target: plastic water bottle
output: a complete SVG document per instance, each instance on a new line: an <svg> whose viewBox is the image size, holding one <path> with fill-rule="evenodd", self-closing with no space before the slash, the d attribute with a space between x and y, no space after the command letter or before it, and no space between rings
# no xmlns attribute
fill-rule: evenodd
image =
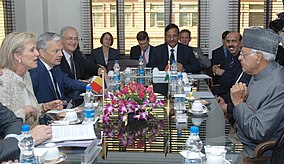
<svg viewBox="0 0 284 164"><path fill-rule="evenodd" d="M199 128L196 126L192 126L190 129L190 135L186 142L186 146L185 147L187 151L187 156L185 160L185 164L202 164L202 159L200 155L200 152L202 148L202 142L199 137Z"/></svg>
<svg viewBox="0 0 284 164"><path fill-rule="evenodd" d="M94 94L92 92L91 86L87 85L86 88L86 93L84 95L84 120L89 123L93 122L94 120L95 113L94 106Z"/></svg>
<svg viewBox="0 0 284 164"><path fill-rule="evenodd" d="M113 67L114 73L115 88L115 90L120 90L120 67L118 61L119 60L115 60L115 63Z"/></svg>
<svg viewBox="0 0 284 164"><path fill-rule="evenodd" d="M177 84L177 93L180 94L185 94L184 90L183 79L182 81L183 77L182 74L180 74L178 75ZM182 97L177 97L178 109L179 111L183 112L185 109L185 98L181 96Z"/></svg>
<svg viewBox="0 0 284 164"><path fill-rule="evenodd" d="M138 77L137 82L142 83L140 84L145 84L145 80L144 76L145 78L144 65L143 57L144 56L140 55L138 66Z"/></svg>
<svg viewBox="0 0 284 164"><path fill-rule="evenodd" d="M22 125L21 129L22 133L21 137L18 144L20 149L20 163L23 163L36 164L36 159L34 153L35 140L33 138L30 134L30 126L28 125Z"/></svg>
<svg viewBox="0 0 284 164"><path fill-rule="evenodd" d="M170 86L171 84L170 89L172 95L176 93L177 89L177 74L178 76L177 69L177 65L175 60L172 60L171 71L171 79Z"/></svg>
<svg viewBox="0 0 284 164"><path fill-rule="evenodd" d="M124 82L126 86L131 80L131 69L132 68L128 67L124 70Z"/></svg>

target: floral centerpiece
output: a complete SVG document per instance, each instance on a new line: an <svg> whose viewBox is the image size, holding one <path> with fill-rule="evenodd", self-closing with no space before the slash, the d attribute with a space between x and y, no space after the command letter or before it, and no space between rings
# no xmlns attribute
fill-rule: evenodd
<svg viewBox="0 0 284 164"><path fill-rule="evenodd" d="M108 93L106 97L109 98L110 102L106 104L103 116L102 118L104 131L107 136L110 137L118 136L120 143L124 146L135 146L135 141L138 141L137 147L143 147L145 139L150 143L154 141L156 136L159 135L159 131L163 126L163 122L155 117L154 108L160 106L164 106L164 100L158 100L153 90L153 86L146 87L139 83L130 82L121 89L121 90L114 93Z"/></svg>

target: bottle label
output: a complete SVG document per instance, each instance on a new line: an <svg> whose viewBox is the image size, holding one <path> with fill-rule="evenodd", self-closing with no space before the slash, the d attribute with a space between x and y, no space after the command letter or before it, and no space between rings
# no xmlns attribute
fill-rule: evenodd
<svg viewBox="0 0 284 164"><path fill-rule="evenodd" d="M95 112L94 109L89 109L85 108L84 111L84 117L87 119L93 119L94 117Z"/></svg>

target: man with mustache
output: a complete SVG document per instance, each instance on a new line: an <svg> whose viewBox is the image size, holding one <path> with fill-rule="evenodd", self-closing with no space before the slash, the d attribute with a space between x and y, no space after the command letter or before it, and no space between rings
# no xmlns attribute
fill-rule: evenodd
<svg viewBox="0 0 284 164"><path fill-rule="evenodd" d="M226 47L227 47L229 52L228 52L224 67L224 69L221 68L220 65L214 65L212 68L214 74L221 77L220 78L219 80L220 84L219 88L216 94L219 96L224 96L227 94L234 83L234 79L241 73L241 66L239 61L238 58L240 54L241 43L242 37L238 32L233 32L232 30L226 37L225 41Z"/></svg>

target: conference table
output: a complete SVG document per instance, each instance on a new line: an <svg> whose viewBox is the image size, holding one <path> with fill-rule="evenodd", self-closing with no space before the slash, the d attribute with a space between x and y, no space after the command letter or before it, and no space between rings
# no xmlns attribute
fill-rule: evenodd
<svg viewBox="0 0 284 164"><path fill-rule="evenodd" d="M184 147L186 140L189 136L189 129L193 124L189 114L187 128L182 130L182 135L178 137L178 132L176 128L175 117L174 115L168 118L165 108L159 108L154 110L157 114L158 118L162 119L164 123L164 128L160 130L161 135L157 136L155 141L150 143L145 141L145 145L141 148L137 147L129 147L121 145L117 137L110 138L106 137L106 141L108 144L108 151L106 161L97 155L95 163L143 163L182 163L184 162L184 158L179 153ZM214 97L204 99L209 102L208 108L209 110L206 117L199 127L200 130L199 135L203 143L203 146L209 145L216 146L224 146L227 151L226 159L232 163L236 160L238 155L242 149L242 145L233 141L229 134L230 126L224 119L224 115L217 103ZM67 154L67 159L62 163L80 163L85 148L76 148L68 150L68 149L61 150ZM198 80L196 86L197 88L197 92L211 92L205 80ZM169 141L168 148L168 153L164 152L165 139ZM100 130L97 129L98 134L97 135L99 139L101 137ZM202 151L204 154L204 149Z"/></svg>

